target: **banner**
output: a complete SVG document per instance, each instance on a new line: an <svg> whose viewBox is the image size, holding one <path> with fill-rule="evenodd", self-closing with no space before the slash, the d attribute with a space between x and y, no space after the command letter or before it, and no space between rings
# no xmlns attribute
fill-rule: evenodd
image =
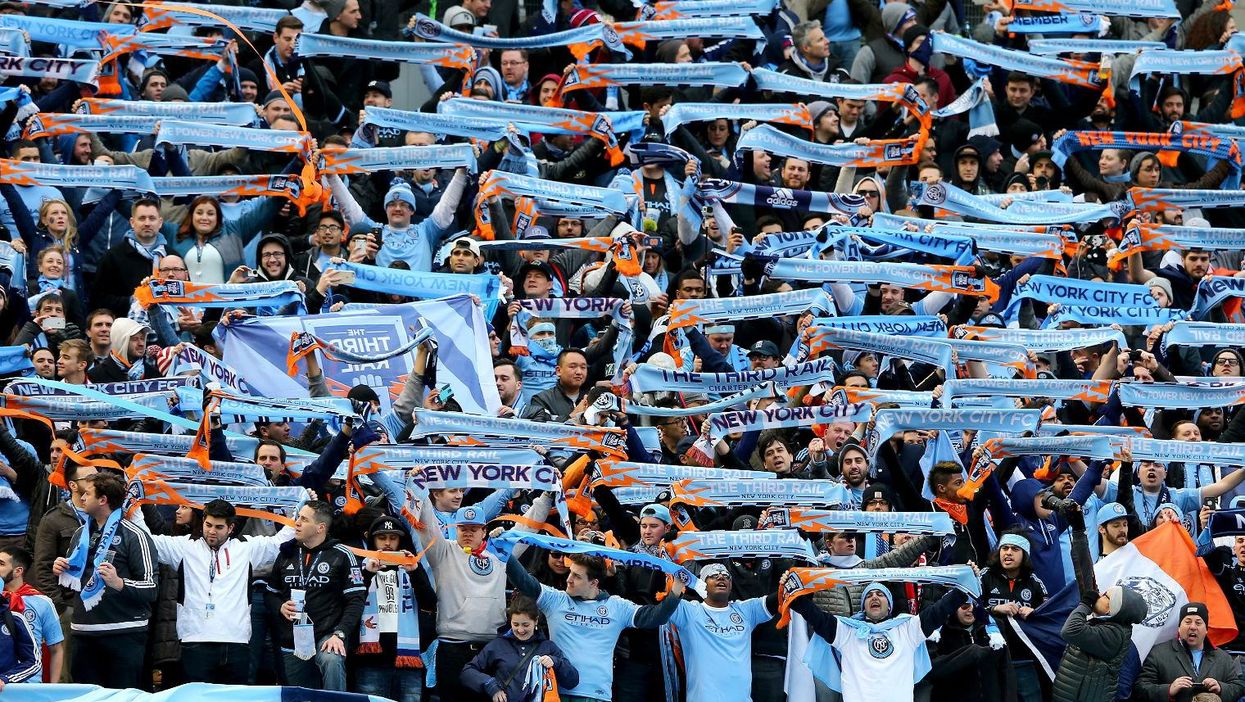
<svg viewBox="0 0 1245 702"><path fill-rule="evenodd" d="M726 119L734 121L747 121L770 122L812 129L812 117L805 106L801 104L786 105L775 104L695 103L676 103L662 116L661 121L667 137L680 126L689 123ZM709 3L716 0L693 0L681 4L688 6L697 6Z"/></svg>
<svg viewBox="0 0 1245 702"><path fill-rule="evenodd" d="M0 56L0 76L13 77L27 77L43 79L65 80L88 85L95 85L98 77L99 61L42 57Z"/></svg>
<svg viewBox="0 0 1245 702"><path fill-rule="evenodd" d="M265 487L271 485L263 467L253 463L244 463L215 461L211 462L211 470L205 470L196 459L154 455L139 453L134 455L132 461L126 470L127 478L145 480L153 477L173 482L214 483L246 486Z"/></svg>
<svg viewBox="0 0 1245 702"><path fill-rule="evenodd" d="M758 431L768 429L798 427L811 427L815 424L829 424L837 422L867 423L872 415L872 407L864 402L845 406L826 405L786 407L771 407L760 410L750 410L716 413L709 416L710 436L715 443L731 433Z"/></svg>
<svg viewBox="0 0 1245 702"><path fill-rule="evenodd" d="M772 478L742 480L684 480L673 484L671 505L686 505L692 507L717 507L751 505L767 506L772 505L782 506L787 505L832 507L853 504L850 490L840 483L830 480L795 480Z"/></svg>
<svg viewBox="0 0 1245 702"><path fill-rule="evenodd" d="M464 166L471 172L476 171L476 160L471 144L359 148L326 148L321 151L324 162L318 170L323 175L340 175L366 173L389 170L407 170L437 168L449 169Z"/></svg>
<svg viewBox="0 0 1245 702"><path fill-rule="evenodd" d="M1036 431L1041 421L1041 410L928 409L900 408L879 410L875 413L873 427L867 438L871 461L881 444L901 432L916 429L956 432L969 430L990 432L1000 434L1019 434Z"/></svg>
<svg viewBox="0 0 1245 702"><path fill-rule="evenodd" d="M946 407L954 407L956 398L977 396L982 397L1047 398L1065 401L1080 401L1097 404L1106 403L1115 382L1108 380L1045 379L976 379L948 379L943 385L942 401Z"/></svg>
<svg viewBox="0 0 1245 702"><path fill-rule="evenodd" d="M768 529L747 531L697 531L681 533L665 545L675 562L682 564L690 561L753 558L797 559L816 563L817 558L810 543L795 529Z"/></svg>
<svg viewBox="0 0 1245 702"><path fill-rule="evenodd" d="M663 369L647 363L639 364L629 379L634 392L691 391L712 394L727 394L747 391L765 383L773 382L782 389L813 384L834 379L835 373L833 361L826 358L783 367L740 372L706 373Z"/></svg>
<svg viewBox="0 0 1245 702"><path fill-rule="evenodd" d="M626 458L625 434L622 430L540 422L491 416L476 416L453 412L444 412L416 409L414 413L415 426L411 434L412 438L428 436L467 435L476 443L482 443L479 437L519 437L529 440L535 445L572 450L596 450L621 458Z"/></svg>
<svg viewBox="0 0 1245 702"><path fill-rule="evenodd" d="M852 142L848 143L828 145L804 140L787 134L767 124L760 124L747 131L737 142L736 148L765 151L775 155L797 158L811 162L839 167L860 167L913 165L918 161L928 134L921 132L906 139L872 140L862 144Z"/></svg>

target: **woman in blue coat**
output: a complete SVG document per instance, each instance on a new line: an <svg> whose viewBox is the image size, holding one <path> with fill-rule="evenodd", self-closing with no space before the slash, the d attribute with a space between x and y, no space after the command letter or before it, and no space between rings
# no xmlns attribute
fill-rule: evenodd
<svg viewBox="0 0 1245 702"><path fill-rule="evenodd" d="M461 671L461 680L464 686L489 698L494 702L526 702L533 699L541 699L534 686L528 685L529 672L534 664L553 671L558 687L565 689L576 687L580 681L578 672L557 646L536 628L539 612L535 601L517 592L506 611L511 629L486 645Z"/></svg>

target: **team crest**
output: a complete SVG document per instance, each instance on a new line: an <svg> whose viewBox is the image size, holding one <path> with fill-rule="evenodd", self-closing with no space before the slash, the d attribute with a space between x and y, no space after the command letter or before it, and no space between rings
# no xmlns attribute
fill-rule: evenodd
<svg viewBox="0 0 1245 702"><path fill-rule="evenodd" d="M1132 576L1121 579L1117 584L1131 588L1143 597L1147 605L1147 616L1142 622L1143 626L1150 628L1161 628L1167 623L1172 610L1176 605L1176 597L1170 590L1161 583L1153 578L1141 576Z"/></svg>
<svg viewBox="0 0 1245 702"><path fill-rule="evenodd" d="M894 646L888 637L883 633L875 633L870 636L868 640L868 646L870 655L878 659L884 659L889 657L894 651Z"/></svg>

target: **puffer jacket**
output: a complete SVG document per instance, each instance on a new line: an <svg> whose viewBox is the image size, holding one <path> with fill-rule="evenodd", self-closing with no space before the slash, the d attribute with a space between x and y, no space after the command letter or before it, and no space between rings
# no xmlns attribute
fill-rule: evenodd
<svg viewBox="0 0 1245 702"><path fill-rule="evenodd" d="M837 587L814 593L813 598L818 607L833 615L849 617L858 611L866 584ZM856 567L865 568L878 568L909 567L924 552L932 549L940 542L937 536L924 536L913 540L904 545L877 558L860 562Z"/></svg>
<svg viewBox="0 0 1245 702"><path fill-rule="evenodd" d="M1069 645L1063 657L1053 685L1052 702L1110 702L1115 699L1118 682L1118 673L1129 649L1132 625L1145 620L1148 610L1145 599L1131 588L1123 588L1122 606L1114 616L1090 619L1091 607L1083 603L1075 608L1062 628L1061 636Z"/></svg>

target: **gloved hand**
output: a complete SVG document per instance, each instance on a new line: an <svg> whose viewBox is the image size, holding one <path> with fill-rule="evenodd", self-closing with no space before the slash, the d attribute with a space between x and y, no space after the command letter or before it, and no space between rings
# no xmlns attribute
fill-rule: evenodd
<svg viewBox="0 0 1245 702"><path fill-rule="evenodd" d="M1001 633L997 631L991 631L988 636L990 648L997 651L1002 649L1006 646L1006 641Z"/></svg>
<svg viewBox="0 0 1245 702"><path fill-rule="evenodd" d="M937 643L940 641L941 635L941 628L940 628L933 631L927 638L927 642Z"/></svg>
<svg viewBox="0 0 1245 702"><path fill-rule="evenodd" d="M1086 605L1092 610L1096 604L1100 596L1098 593L1091 591L1082 592L1081 603Z"/></svg>

